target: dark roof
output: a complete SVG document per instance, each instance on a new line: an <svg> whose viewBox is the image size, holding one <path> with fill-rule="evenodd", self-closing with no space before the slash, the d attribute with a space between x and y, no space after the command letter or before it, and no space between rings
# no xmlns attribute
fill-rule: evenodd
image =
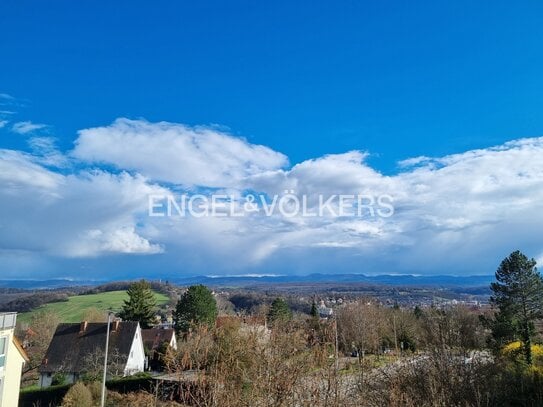
<svg viewBox="0 0 543 407"><path fill-rule="evenodd" d="M87 323L86 330L80 331L84 323L63 323L59 324L51 341L45 357L39 369L40 372L84 372L87 370L85 364L88 363L89 356L100 351L102 355L105 348L107 323ZM127 359L138 327L139 322L112 322L110 328L110 335L108 356L115 352Z"/></svg>
<svg viewBox="0 0 543 407"><path fill-rule="evenodd" d="M149 351L158 350L161 345L165 342L170 343L174 334L174 329L167 329L154 328L150 329L142 329L142 336L144 348Z"/></svg>

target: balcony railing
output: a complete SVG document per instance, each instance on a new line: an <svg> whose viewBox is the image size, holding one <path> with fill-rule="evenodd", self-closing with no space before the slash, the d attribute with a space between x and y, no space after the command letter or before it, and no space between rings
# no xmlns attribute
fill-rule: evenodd
<svg viewBox="0 0 543 407"><path fill-rule="evenodd" d="M16 312L10 312L6 313L0 313L0 330L5 329L10 329L15 327L17 314Z"/></svg>

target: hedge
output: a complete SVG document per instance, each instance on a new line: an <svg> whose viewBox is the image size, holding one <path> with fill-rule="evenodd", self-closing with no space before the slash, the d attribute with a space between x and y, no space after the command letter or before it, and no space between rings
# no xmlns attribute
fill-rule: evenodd
<svg viewBox="0 0 543 407"><path fill-rule="evenodd" d="M21 390L19 398L19 407L55 407L61 404L63 398L72 384L65 385L51 386L46 388ZM110 380L106 382L106 387L110 390L121 393L136 392L141 390L151 392L153 388L153 380L148 376L139 376Z"/></svg>

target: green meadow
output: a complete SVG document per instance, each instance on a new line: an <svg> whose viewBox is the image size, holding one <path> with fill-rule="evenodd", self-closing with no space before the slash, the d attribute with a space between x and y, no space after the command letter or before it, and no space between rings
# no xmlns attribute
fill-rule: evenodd
<svg viewBox="0 0 543 407"><path fill-rule="evenodd" d="M18 321L23 322L29 322L33 314L42 311L52 311L58 314L62 322L80 322L86 311L90 308L106 311L110 310L115 312L121 309L124 300L128 298L126 291L111 291L97 294L80 295L69 297L67 301L49 303L41 306L30 312L22 313L18 315ZM168 302L169 298L165 295L157 292L153 292L157 301L157 305L162 305Z"/></svg>

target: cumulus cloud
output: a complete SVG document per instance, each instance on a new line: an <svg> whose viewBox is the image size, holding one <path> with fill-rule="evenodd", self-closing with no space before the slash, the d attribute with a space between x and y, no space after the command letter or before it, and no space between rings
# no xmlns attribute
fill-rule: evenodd
<svg viewBox="0 0 543 407"><path fill-rule="evenodd" d="M357 152L327 156L297 164L292 169L265 172L252 177L253 187L270 194L279 193L284 190L295 190L299 195L362 194L376 195L387 194L393 197L395 212L391 218L347 219L324 217L285 220L278 219L264 239L251 241L251 252L257 260L264 261L286 251L303 248L304 263L315 254L316 247L343 251L346 257L340 263L345 270L352 270L351 255L363 257L364 265L359 271L386 272L449 272L482 274L491 272L500 257L519 247L529 252L540 253L542 249L538 236L543 224L542 212L543 208L543 137L513 141L499 146L442 157L417 160L415 168L409 168L394 176L384 176L364 163L365 153ZM317 253L315 267L339 267L322 260Z"/></svg>
<svg viewBox="0 0 543 407"><path fill-rule="evenodd" d="M79 256L90 255L97 253L113 253L136 254L150 254L161 253L163 250L160 245L152 244L146 239L137 234L133 226L130 226L106 231L99 229L91 229L85 232L82 240L83 244L78 246L74 253Z"/></svg>
<svg viewBox="0 0 543 407"><path fill-rule="evenodd" d="M34 160L46 166L61 167L68 165L69 161L67 157L56 147L56 138L52 137L32 137L28 140L28 144L33 154Z"/></svg>
<svg viewBox="0 0 543 407"><path fill-rule="evenodd" d="M6 126L9 122L10 121L4 120L0 120L0 128L2 128Z"/></svg>
<svg viewBox="0 0 543 407"><path fill-rule="evenodd" d="M12 131L18 134L24 135L35 132L35 131L44 129L48 127L48 126L44 124L34 123L30 121L23 121L15 123L14 123L12 127Z"/></svg>
<svg viewBox="0 0 543 407"><path fill-rule="evenodd" d="M543 138L520 139L497 146L441 157L420 157L404 160L398 174L385 176L367 164L367 152L353 151L310 159L288 168L285 156L267 147L254 145L219 130L171 123L152 123L142 120L119 119L109 126L82 130L69 157L57 150L52 138L32 138L29 142L33 153L0 150L0 210L7 215L0 222L0 249L11 252L43 253L60 258L100 258L114 254L127 256L150 255L160 263L164 273L176 273L180 264L189 273L243 273L330 272L487 274L493 271L502 257L517 248L540 259L543 248L539 237L543 223ZM241 200L246 189L270 196L290 191L307 196L310 209L316 205L319 195L390 195L394 208L393 216L340 217L329 214L312 217L256 214L242 217L148 217L148 195L169 194L187 188L195 193L209 193L209 188L233 195ZM100 169L100 163L115 167L115 171ZM73 163L56 170L59 163Z"/></svg>
<svg viewBox="0 0 543 407"><path fill-rule="evenodd" d="M119 119L109 126L86 129L80 131L73 154L76 158L89 162L110 164L120 168L138 171L155 180L191 186L222 187L240 187L246 178L265 171L281 168L288 163L284 155L264 146L251 144L244 140L215 129L206 127L189 127L184 125L164 122L152 123L142 120Z"/></svg>
<svg viewBox="0 0 543 407"><path fill-rule="evenodd" d="M32 156L19 152L7 150L0 150L0 210L3 215L0 221L0 247L4 250L35 252L65 257L89 257L113 253L145 253L152 254L162 251L161 245L150 242L140 234L139 218L143 217L146 212L147 196L152 193L163 193L162 188L151 185L142 176L132 176L126 173L112 174L102 171L82 172L74 174L63 175L45 168L35 162Z"/></svg>
<svg viewBox="0 0 543 407"><path fill-rule="evenodd" d="M62 181L62 177L58 174L47 170L34 162L31 155L17 151L9 150L0 150L0 182L4 193L15 193L22 188L27 188L31 191L38 192L50 192L54 193L57 187Z"/></svg>

